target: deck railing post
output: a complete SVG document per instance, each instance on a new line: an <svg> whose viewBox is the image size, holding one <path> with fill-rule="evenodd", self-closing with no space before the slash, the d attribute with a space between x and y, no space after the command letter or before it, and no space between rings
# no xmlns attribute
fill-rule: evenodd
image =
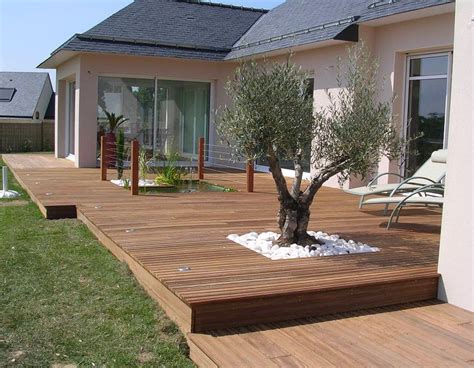
<svg viewBox="0 0 474 368"><path fill-rule="evenodd" d="M101 136L100 139L100 154L101 158L100 162L101 180L106 182L107 178L107 164L108 166L107 158L107 154L106 141L105 136Z"/></svg>
<svg viewBox="0 0 474 368"><path fill-rule="evenodd" d="M199 180L203 180L204 178L204 154L205 148L204 150L205 145L205 141L204 137L200 137L199 139L198 154L198 176Z"/></svg>
<svg viewBox="0 0 474 368"><path fill-rule="evenodd" d="M247 192L254 192L254 163L252 160L248 160L246 166L246 180Z"/></svg>
<svg viewBox="0 0 474 368"><path fill-rule="evenodd" d="M138 195L139 191L139 171L138 167L139 157L139 144L137 140L132 140L131 143L131 194L134 195Z"/></svg>

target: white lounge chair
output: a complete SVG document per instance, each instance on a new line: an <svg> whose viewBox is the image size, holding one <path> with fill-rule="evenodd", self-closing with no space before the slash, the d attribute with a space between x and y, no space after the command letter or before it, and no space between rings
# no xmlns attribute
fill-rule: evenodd
<svg viewBox="0 0 474 368"><path fill-rule="evenodd" d="M387 225L387 230L389 229L393 219L396 215L396 222L398 222L402 208L409 205L427 206L432 205L442 207L444 203L444 184L437 183L423 186L404 196L394 196L374 198L364 201L363 205L378 204L383 204L387 206L391 204L396 204L396 206L392 212Z"/></svg>
<svg viewBox="0 0 474 368"><path fill-rule="evenodd" d="M364 202L366 196L371 195L392 195L396 193L411 192L425 185L432 184L441 183L446 174L447 160L447 150L436 150L431 156L411 177L405 179L402 175L395 173L383 173L378 175L369 182L366 186L349 189L344 189L345 192L351 194L360 196L359 209L367 202ZM387 184L376 184L376 182L379 178L389 175L397 176L403 180L399 183ZM386 212L388 208L387 204L385 211Z"/></svg>

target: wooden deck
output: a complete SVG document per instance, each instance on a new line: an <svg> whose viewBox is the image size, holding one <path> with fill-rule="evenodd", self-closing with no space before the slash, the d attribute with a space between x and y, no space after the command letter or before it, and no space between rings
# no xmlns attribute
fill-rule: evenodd
<svg viewBox="0 0 474 368"><path fill-rule="evenodd" d="M346 367L474 367L474 337L473 314L451 305L425 302L402 306L379 308L362 312L341 314L295 321L288 323L277 323L216 331L205 334L190 334L191 357L201 367Z"/></svg>
<svg viewBox="0 0 474 368"><path fill-rule="evenodd" d="M357 199L334 189L322 189L312 209L311 229L341 234L344 238L362 241L381 248L379 253L279 261L273 261L225 239L228 234L255 231L276 230L276 199L272 179L266 174L257 174L255 184L256 192L170 194L132 197L128 192L109 183L100 181L98 169L75 169L70 162L45 155L3 155L4 159L46 217L51 218L76 216L88 226L108 249L120 259L126 261L140 282L184 332L196 332L296 319L432 299L436 297L438 279L437 264L441 212L427 209L408 209L397 226L389 231L385 230L386 220L380 208L371 208L361 211L357 209ZM240 189L245 187L245 176L240 173L210 173L205 176L207 181ZM190 267L190 272L179 272L183 266Z"/></svg>

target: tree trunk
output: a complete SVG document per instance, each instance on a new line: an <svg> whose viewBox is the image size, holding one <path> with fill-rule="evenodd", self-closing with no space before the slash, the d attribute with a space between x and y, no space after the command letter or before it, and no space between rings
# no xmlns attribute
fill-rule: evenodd
<svg viewBox="0 0 474 368"><path fill-rule="evenodd" d="M281 233L278 243L283 246L288 246L292 244L297 244L303 246L318 244L322 244L324 243L311 236L307 233L310 216L310 208L296 203L294 205L290 206L283 204L280 205L280 209L278 213L278 222Z"/></svg>
<svg viewBox="0 0 474 368"><path fill-rule="evenodd" d="M307 196L303 199L303 194L300 189L303 171L298 158L295 162L297 176L291 192L288 190L287 183L282 173L279 161L272 147L269 147L267 157L272 175L275 183L278 194L278 199L280 203L280 208L277 217L278 223L281 233L278 243L283 246L288 246L295 243L303 246L315 244L322 244L324 243L307 234L307 230L310 216L310 206L314 197ZM318 191L319 187L313 190Z"/></svg>

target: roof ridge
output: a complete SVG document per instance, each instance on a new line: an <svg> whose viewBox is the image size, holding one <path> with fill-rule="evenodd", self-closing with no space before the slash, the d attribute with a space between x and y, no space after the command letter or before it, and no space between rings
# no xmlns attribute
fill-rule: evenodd
<svg viewBox="0 0 474 368"><path fill-rule="evenodd" d="M0 74L14 73L21 74L28 74L26 73L33 74L49 74L48 72L38 71L5 71L1 70L3 71L0 71Z"/></svg>
<svg viewBox="0 0 474 368"><path fill-rule="evenodd" d="M230 48L215 47L200 45L175 43L163 41L157 41L146 39L131 38L121 37L114 37L101 35L87 34L77 34L76 36L81 39L85 39L101 41L120 42L134 44L138 44L158 46L165 46L170 47L191 49L198 50L203 50L218 51L227 52L231 50Z"/></svg>
<svg viewBox="0 0 474 368"><path fill-rule="evenodd" d="M257 12L266 13L270 11L268 9L260 8L256 8L237 5L227 4L215 2L213 2L210 0L167 0L176 2L203 5L218 7L240 10Z"/></svg>

